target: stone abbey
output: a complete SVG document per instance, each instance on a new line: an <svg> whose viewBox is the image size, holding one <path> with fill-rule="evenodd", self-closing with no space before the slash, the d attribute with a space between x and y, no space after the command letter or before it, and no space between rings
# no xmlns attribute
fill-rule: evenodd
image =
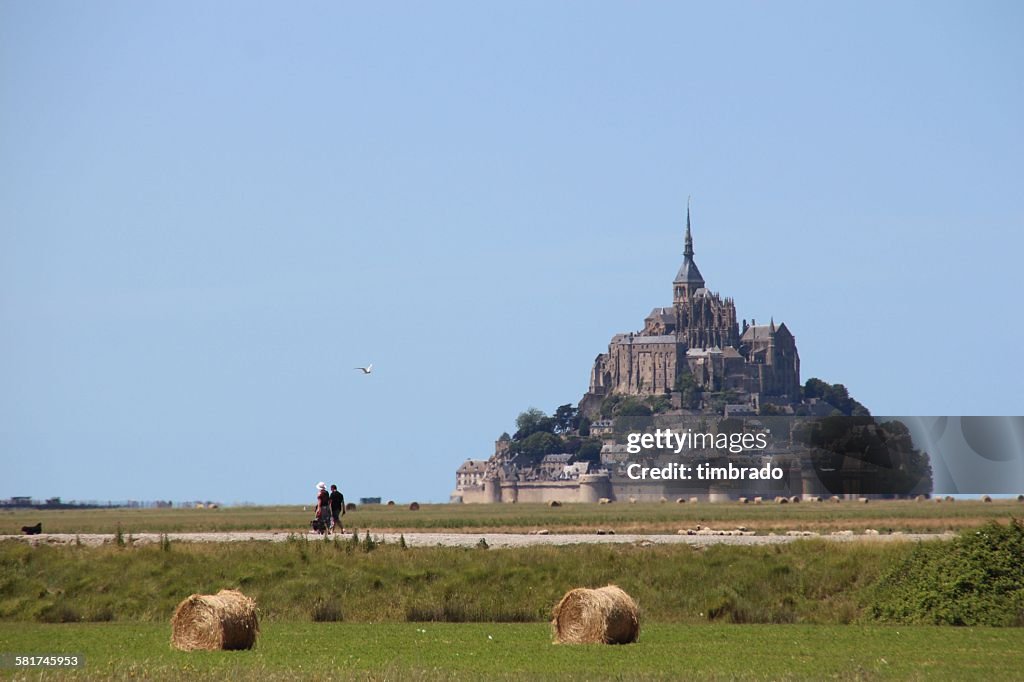
<svg viewBox="0 0 1024 682"><path fill-rule="evenodd" d="M773 318L767 326L744 322L738 326L735 301L709 289L695 262L690 216L688 208L683 262L673 282L673 305L654 308L645 320L642 331L618 334L612 338L607 352L597 356L591 373L589 389L580 404L581 413L593 414L607 395L644 396L671 393L687 383L707 393L732 392L732 397L757 409L761 401L783 404L797 402L800 398L799 357L793 335L784 323L776 325Z"/></svg>

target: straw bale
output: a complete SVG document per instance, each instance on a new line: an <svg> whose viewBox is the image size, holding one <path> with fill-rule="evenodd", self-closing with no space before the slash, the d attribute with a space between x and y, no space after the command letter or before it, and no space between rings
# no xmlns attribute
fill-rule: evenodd
<svg viewBox="0 0 1024 682"><path fill-rule="evenodd" d="M594 643L623 644L637 641L639 634L639 611L634 599L614 584L597 589L577 588L567 592L553 610L552 629L556 643Z"/></svg>
<svg viewBox="0 0 1024 682"><path fill-rule="evenodd" d="M259 630L259 626L255 602L237 590L221 590L215 595L193 594L181 602L176 609L171 621L172 629L172 645L179 650L226 650L251 649L255 644Z"/></svg>

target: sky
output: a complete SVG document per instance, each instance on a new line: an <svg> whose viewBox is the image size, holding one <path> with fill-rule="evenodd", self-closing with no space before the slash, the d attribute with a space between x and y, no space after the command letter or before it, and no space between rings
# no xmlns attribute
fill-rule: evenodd
<svg viewBox="0 0 1024 682"><path fill-rule="evenodd" d="M651 307L671 304L671 281L681 261L687 197L692 196L694 257L710 288L735 298L739 318L784 321L797 338L802 376L842 383L877 415L1024 415L1016 348L1024 332L1019 310L1024 242L1024 5L1013 2L655 2L379 3L0 1L0 496L281 503L312 502L316 481L336 482L348 497L447 502L460 462L491 455L494 440L529 406L549 411L584 394L593 360L615 333L640 329ZM369 377L352 369L373 362Z"/></svg>

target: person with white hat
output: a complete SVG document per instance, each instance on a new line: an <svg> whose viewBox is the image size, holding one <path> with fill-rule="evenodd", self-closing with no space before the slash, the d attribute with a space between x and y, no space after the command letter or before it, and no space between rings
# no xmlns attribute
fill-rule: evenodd
<svg viewBox="0 0 1024 682"><path fill-rule="evenodd" d="M330 496L327 491L325 482L319 482L316 487L317 491L317 502L315 515L322 525L322 533L326 534L332 527L332 517L330 503Z"/></svg>

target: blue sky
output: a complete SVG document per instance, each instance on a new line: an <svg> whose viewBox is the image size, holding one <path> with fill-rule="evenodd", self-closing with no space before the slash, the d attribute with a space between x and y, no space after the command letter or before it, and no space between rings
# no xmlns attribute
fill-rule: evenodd
<svg viewBox="0 0 1024 682"><path fill-rule="evenodd" d="M803 377L843 383L876 414L1022 415L1016 343L1024 333L1020 315L1024 158L1024 10L1019 3L479 3L7 2L0 6L0 496L304 502L318 480L336 481L349 496L445 501L465 457L484 457L522 409L576 402L587 388L590 365L614 333L638 329L651 307L671 303L671 280L681 261L686 195L692 195L696 260L710 287L736 299L739 317L785 321L797 337ZM351 369L371 361L376 371L367 378Z"/></svg>

